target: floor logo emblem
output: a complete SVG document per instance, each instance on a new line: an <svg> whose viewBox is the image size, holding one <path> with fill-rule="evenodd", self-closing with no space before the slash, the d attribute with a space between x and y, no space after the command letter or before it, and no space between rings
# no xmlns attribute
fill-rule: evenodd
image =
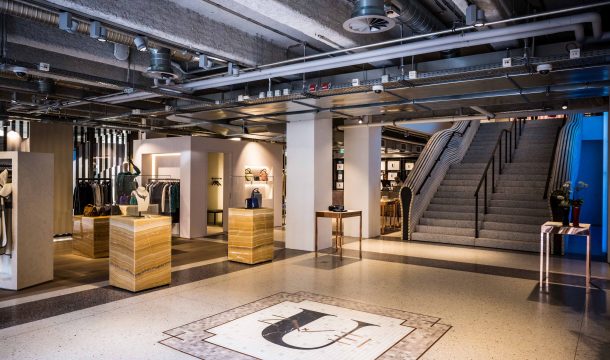
<svg viewBox="0 0 610 360"><path fill-rule="evenodd" d="M320 359L350 359L417 358L432 346L451 327L440 323L438 318L308 293L300 292L295 294L281 293L165 332L169 337L160 343L193 356L206 359L292 359L297 360Z"/></svg>

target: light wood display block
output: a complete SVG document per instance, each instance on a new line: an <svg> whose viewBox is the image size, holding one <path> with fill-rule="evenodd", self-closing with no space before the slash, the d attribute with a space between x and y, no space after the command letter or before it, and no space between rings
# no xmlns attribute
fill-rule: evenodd
<svg viewBox="0 0 610 360"><path fill-rule="evenodd" d="M110 251L109 268L110 272L109 281L110 285L135 292L160 286L170 284L171 280L171 218L166 216L155 216L151 215L143 217L111 216L110 221Z"/></svg>
<svg viewBox="0 0 610 360"><path fill-rule="evenodd" d="M74 216L73 225L73 250L77 253L86 257L93 258L103 258L109 256L109 236L110 216L89 217L79 216Z"/></svg>
<svg viewBox="0 0 610 360"><path fill-rule="evenodd" d="M136 205L119 205L119 208L123 216L131 216L136 217L140 215L138 210L138 206ZM142 215L158 215L159 213L159 205L157 204L149 204L148 210L146 212L142 212Z"/></svg>
<svg viewBox="0 0 610 360"><path fill-rule="evenodd" d="M273 241L273 230L274 210L265 208L257 209L229 208L228 228L229 226L228 249L228 259L232 261L253 264L272 260L274 248Z"/></svg>
<svg viewBox="0 0 610 360"><path fill-rule="evenodd" d="M0 162L12 167L12 236L11 256L0 255L0 289L18 290L52 280L54 276L53 269L54 251L53 247L54 197L54 154L23 152L0 152Z"/></svg>

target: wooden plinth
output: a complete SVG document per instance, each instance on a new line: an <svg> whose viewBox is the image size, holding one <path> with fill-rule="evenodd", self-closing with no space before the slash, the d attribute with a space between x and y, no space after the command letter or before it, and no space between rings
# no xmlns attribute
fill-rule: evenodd
<svg viewBox="0 0 610 360"><path fill-rule="evenodd" d="M228 222L229 233L228 242L228 260L239 262L250 264L273 260L273 209L250 209L230 208Z"/></svg>
<svg viewBox="0 0 610 360"><path fill-rule="evenodd" d="M151 216L141 217L113 216L110 220L110 251L109 268L110 274L109 281L110 285L135 292L160 286L170 284L171 280L171 218L166 216Z"/></svg>
<svg viewBox="0 0 610 360"><path fill-rule="evenodd" d="M92 217L74 216L73 221L73 251L80 255L91 258L103 258L109 256L109 236L110 216Z"/></svg>

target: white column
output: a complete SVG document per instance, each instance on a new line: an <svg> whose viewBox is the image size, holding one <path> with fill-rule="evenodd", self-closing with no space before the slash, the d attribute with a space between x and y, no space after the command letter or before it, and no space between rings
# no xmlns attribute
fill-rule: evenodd
<svg viewBox="0 0 610 360"><path fill-rule="evenodd" d="M202 237L207 234L207 171L207 152L190 150L181 152L180 161L181 192L180 201L180 237L187 238L193 238Z"/></svg>
<svg viewBox="0 0 610 360"><path fill-rule="evenodd" d="M287 208L286 223L286 248L313 251L315 238L315 211L326 210L332 202L332 116L329 112L321 114L307 114L289 117L289 122L287 126L287 193L286 204ZM331 224L329 219L320 219L318 228L319 240L319 250L331 246Z"/></svg>
<svg viewBox="0 0 610 360"><path fill-rule="evenodd" d="M381 128L349 128L344 130L344 145L345 149L344 172L344 202L346 210L363 210L363 221L362 225L363 237L369 238L380 236L380 178L381 156ZM359 229L357 220L345 220L345 236L359 236Z"/></svg>

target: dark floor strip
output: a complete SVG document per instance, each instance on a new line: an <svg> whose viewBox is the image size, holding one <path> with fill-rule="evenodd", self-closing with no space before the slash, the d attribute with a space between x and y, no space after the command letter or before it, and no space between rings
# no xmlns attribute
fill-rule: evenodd
<svg viewBox="0 0 610 360"><path fill-rule="evenodd" d="M539 271L535 270L517 269L490 265L476 264L442 260L424 258L393 254L363 251L363 258L373 260L429 267L452 270L507 277L531 280L539 280ZM551 272L549 275L550 282L567 285L585 286L585 276L571 275ZM592 278L592 283L597 287L604 289L610 289L610 280L598 278ZM358 258L358 250L345 249L343 251L344 256ZM328 254L333 253L331 249L326 249L321 252Z"/></svg>
<svg viewBox="0 0 610 360"><path fill-rule="evenodd" d="M178 271L172 273L172 285L135 293L108 286L31 302L21 304L0 309L0 329L11 327L96 306L160 290L239 271L248 269L265 264L250 265L226 261L219 262ZM280 261L307 253L303 251L284 249L275 250L274 261Z"/></svg>

